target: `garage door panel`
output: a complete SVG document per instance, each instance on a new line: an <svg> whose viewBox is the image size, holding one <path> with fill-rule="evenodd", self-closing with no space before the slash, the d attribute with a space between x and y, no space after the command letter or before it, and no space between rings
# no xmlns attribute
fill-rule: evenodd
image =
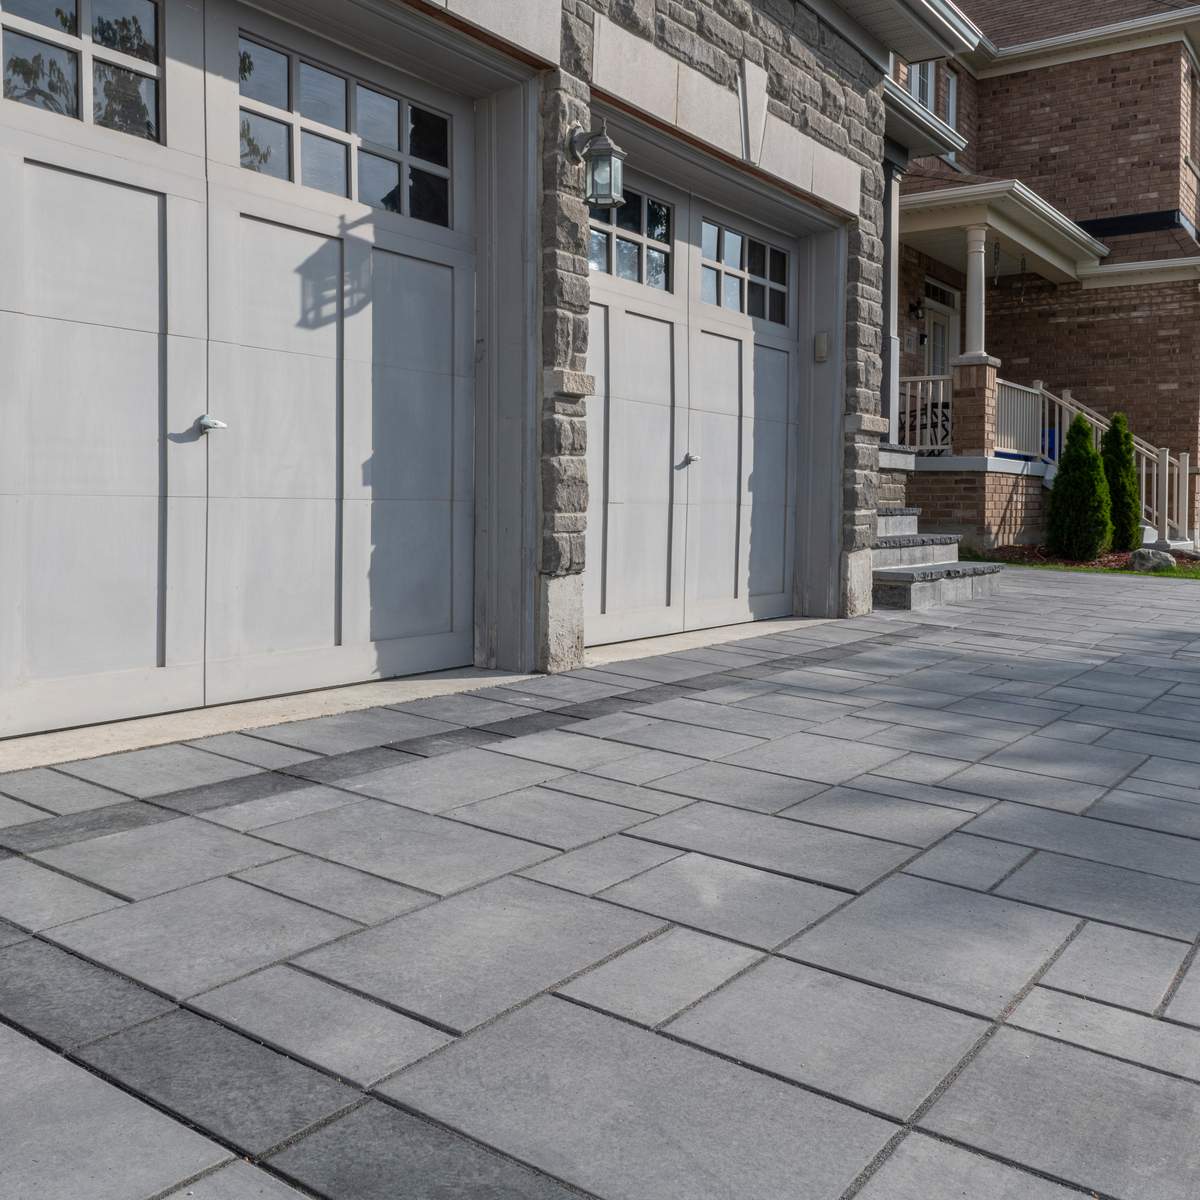
<svg viewBox="0 0 1200 1200"><path fill-rule="evenodd" d="M676 413L669 407L613 399L609 405L608 453L608 499L610 503L670 503L675 482L672 466Z"/></svg>
<svg viewBox="0 0 1200 1200"><path fill-rule="evenodd" d="M644 404L671 407L676 403L677 374L675 361L677 330L671 321L627 311L619 314L610 331L611 340L608 349L608 389L611 396Z"/></svg>
<svg viewBox="0 0 1200 1200"><path fill-rule="evenodd" d="M695 365L691 375L690 406L694 410L740 415L742 408L743 382L743 345L740 339L701 329L696 332L694 344Z"/></svg>
<svg viewBox="0 0 1200 1200"><path fill-rule="evenodd" d="M611 506L609 514L607 571L607 609L615 612L668 607L678 596L678 589L672 586L673 567L682 566L672 554L673 526L682 526L682 512L677 508L665 512L661 504L630 503Z"/></svg>
<svg viewBox="0 0 1200 1200"><path fill-rule="evenodd" d="M787 562L785 543L788 509L776 499L778 492L756 502L752 508L742 508L742 542L746 549L746 577L750 596L776 595L785 591Z"/></svg>
<svg viewBox="0 0 1200 1200"><path fill-rule="evenodd" d="M371 256L371 298L372 328L375 362L416 371L451 374L455 371L455 295L453 266L375 247Z"/></svg>
<svg viewBox="0 0 1200 1200"><path fill-rule="evenodd" d="M792 427L783 422L745 419L740 422L742 454L742 505L756 504L761 501L782 503L787 495L789 482L789 444Z"/></svg>
<svg viewBox="0 0 1200 1200"><path fill-rule="evenodd" d="M790 352L758 343L753 349L752 370L752 382L749 392L748 416L780 422L786 422L791 419L789 396L789 372L791 357Z"/></svg>
<svg viewBox="0 0 1200 1200"><path fill-rule="evenodd" d="M689 505L687 531L687 583L686 602L733 599L737 593L738 569L738 511L736 505L725 503L705 503Z"/></svg>

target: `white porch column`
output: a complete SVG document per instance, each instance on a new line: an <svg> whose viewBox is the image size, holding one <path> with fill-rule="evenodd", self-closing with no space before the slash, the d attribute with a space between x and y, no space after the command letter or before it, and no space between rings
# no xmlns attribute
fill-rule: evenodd
<svg viewBox="0 0 1200 1200"><path fill-rule="evenodd" d="M971 357L985 357L986 264L987 226L973 226L966 229L967 247L967 282L964 356Z"/></svg>
<svg viewBox="0 0 1200 1200"><path fill-rule="evenodd" d="M885 160L884 234L885 256L883 290L883 307L885 322L883 333L883 361L882 413L889 421L888 443L897 443L899 439L900 346L898 332L899 279L900 271L900 199L902 171L897 164Z"/></svg>

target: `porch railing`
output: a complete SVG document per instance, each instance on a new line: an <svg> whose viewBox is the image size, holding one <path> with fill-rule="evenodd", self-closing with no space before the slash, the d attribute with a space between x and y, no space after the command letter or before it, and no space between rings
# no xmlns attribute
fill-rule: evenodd
<svg viewBox="0 0 1200 1200"><path fill-rule="evenodd" d="M948 452L952 444L952 402L953 380L951 375L908 377L900 379L899 432L899 444L916 452Z"/></svg>

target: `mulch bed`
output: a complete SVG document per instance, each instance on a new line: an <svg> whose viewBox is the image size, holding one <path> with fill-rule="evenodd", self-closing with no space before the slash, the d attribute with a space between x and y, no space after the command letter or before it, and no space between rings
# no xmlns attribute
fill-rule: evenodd
<svg viewBox="0 0 1200 1200"><path fill-rule="evenodd" d="M1044 547L1012 545L988 550L986 556L989 561L997 561L1019 565L1087 567L1105 570L1130 570L1130 556L1129 552L1115 552L1106 554L1094 560L1085 562L1074 561L1051 555Z"/></svg>

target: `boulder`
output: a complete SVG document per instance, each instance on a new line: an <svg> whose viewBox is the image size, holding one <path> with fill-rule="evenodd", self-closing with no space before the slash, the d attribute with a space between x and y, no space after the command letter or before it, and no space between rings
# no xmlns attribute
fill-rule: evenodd
<svg viewBox="0 0 1200 1200"><path fill-rule="evenodd" d="M1131 568L1138 571L1152 572L1176 566L1176 560L1173 555L1164 551L1148 548L1142 548L1133 552L1130 561Z"/></svg>

